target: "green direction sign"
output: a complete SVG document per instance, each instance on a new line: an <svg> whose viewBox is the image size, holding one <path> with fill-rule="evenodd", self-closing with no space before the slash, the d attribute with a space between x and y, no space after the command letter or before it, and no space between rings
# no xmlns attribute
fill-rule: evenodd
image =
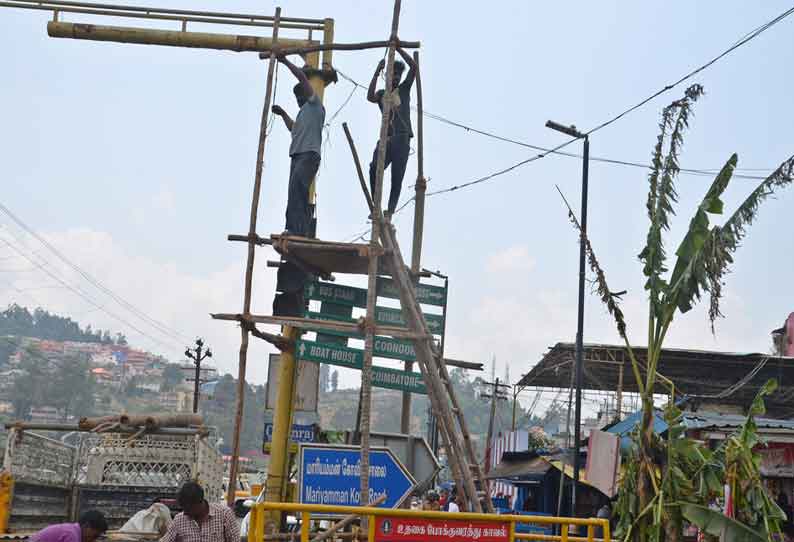
<svg viewBox="0 0 794 542"><path fill-rule="evenodd" d="M377 324L401 327L406 327L406 323L404 318L400 309L396 309L384 307L376 307L375 312L375 320ZM307 318L312 319L328 321L353 322L357 322L357 319L320 312L308 311L306 314ZM432 334L441 335L443 331L443 319L442 315L428 314L423 315ZM355 334L354 336L361 338L364 334Z"/></svg>
<svg viewBox="0 0 794 542"><path fill-rule="evenodd" d="M357 307L366 307L367 301L367 290L365 289L339 285L325 282L314 281L307 284L305 288L305 296L309 299Z"/></svg>
<svg viewBox="0 0 794 542"><path fill-rule="evenodd" d="M367 289L341 285L325 282L314 281L308 284L305 289L305 295L309 299L365 308L367 300ZM419 283L416 289L417 299L419 303L444 307L446 303L446 292L444 287L423 284ZM395 282L391 279L379 276L376 291L378 296L393 299L399 299L399 292Z"/></svg>
<svg viewBox="0 0 794 542"><path fill-rule="evenodd" d="M416 355L414 346L411 342L380 336L374 336L373 354L378 357L402 360L407 361L416 361Z"/></svg>
<svg viewBox="0 0 794 542"><path fill-rule="evenodd" d="M400 309L396 309L383 307L375 307L375 319L377 324L404 327L407 325ZM441 335L444 327L443 322L443 317L439 315L425 313L424 316L430 331L436 335Z"/></svg>
<svg viewBox="0 0 794 542"><path fill-rule="evenodd" d="M443 307L446 303L446 292L444 287L429 285L420 283L416 287L416 296L419 303L439 306ZM377 283L377 296L395 299L399 299L399 291L394 281L391 279L383 277L379 277Z"/></svg>
<svg viewBox="0 0 794 542"><path fill-rule="evenodd" d="M360 370L363 365L364 351L335 344L298 340L295 345L299 360L330 364ZM372 386L401 390L417 394L423 394L427 393L421 374L388 368L373 366Z"/></svg>

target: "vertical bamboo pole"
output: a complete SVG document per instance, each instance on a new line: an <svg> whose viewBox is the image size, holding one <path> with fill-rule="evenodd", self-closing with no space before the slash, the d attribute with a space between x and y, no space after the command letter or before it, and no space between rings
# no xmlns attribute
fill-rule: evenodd
<svg viewBox="0 0 794 542"><path fill-rule="evenodd" d="M423 171L423 104L421 80L419 65L419 53L414 51L413 56L416 66L416 74L415 78L417 98L417 178L415 186L415 198L411 269L414 278L418 283L418 275L421 265L421 261L426 183ZM406 434L410 433L411 400L411 392L404 391L402 395L401 420L401 433ZM405 361L404 368L406 372L411 372L413 368L413 361Z"/></svg>
<svg viewBox="0 0 794 542"><path fill-rule="evenodd" d="M622 360L619 369L619 373L617 394L616 401L617 404L615 420L620 421L622 417L623 388L624 367L624 363Z"/></svg>
<svg viewBox="0 0 794 542"><path fill-rule="evenodd" d="M250 317L253 272L256 246L255 241L265 147L267 135L267 122L271 105L273 81L276 59L275 55L271 55L268 66L265 101L260 124L260 132L255 173L255 178L250 215L248 249L244 288L244 296L243 317ZM244 405L246 371L249 333L246 325L241 325L241 343L239 353L236 414L232 445L232 453L229 476L229 491L227 491L227 505L231 507L234 503L235 493L231 488L235 488L238 469L240 437ZM277 44L281 7L276 7L273 29L273 45Z"/></svg>
<svg viewBox="0 0 794 542"><path fill-rule="evenodd" d="M367 324L365 342L365 351L362 369L361 396L361 477L360 484L361 490L360 503L363 507L370 502L369 491L371 389L375 310L377 295L376 286L378 267L378 256L380 251L379 240L383 217L381 209L381 198L388 131L392 106L392 90L393 70L401 0L395 0L394 5L390 38L392 42L388 50L386 70L386 88L384 94L376 170L375 187L373 198L374 207L372 215L373 221L370 243L368 271Z"/></svg>

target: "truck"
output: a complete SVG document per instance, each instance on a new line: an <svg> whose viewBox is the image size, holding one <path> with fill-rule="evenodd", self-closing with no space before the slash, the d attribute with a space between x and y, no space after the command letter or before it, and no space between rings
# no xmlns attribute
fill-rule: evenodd
<svg viewBox="0 0 794 542"><path fill-rule="evenodd" d="M0 478L8 480L5 501L0 488L0 507L7 506L7 511L0 510L0 519L6 517L5 526L0 521L0 533L19 533L34 532L50 524L74 521L86 510L99 509L106 515L111 530L119 528L136 512L149 506L157 499L174 504L177 490L187 480L196 480L204 487L208 502L218 501L222 497L223 459L216 447L217 433L211 429L164 429L159 431L131 434L127 432L79 432L75 444L69 444L32 430L11 426Z"/></svg>

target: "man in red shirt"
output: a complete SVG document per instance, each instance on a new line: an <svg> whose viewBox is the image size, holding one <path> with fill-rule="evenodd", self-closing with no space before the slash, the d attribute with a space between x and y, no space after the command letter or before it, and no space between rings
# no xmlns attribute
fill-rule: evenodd
<svg viewBox="0 0 794 542"><path fill-rule="evenodd" d="M180 488L177 498L178 503L183 511L174 518L165 536L159 542L240 542L240 526L232 511L224 505L207 502L204 497L204 491L198 483L191 481L186 483Z"/></svg>

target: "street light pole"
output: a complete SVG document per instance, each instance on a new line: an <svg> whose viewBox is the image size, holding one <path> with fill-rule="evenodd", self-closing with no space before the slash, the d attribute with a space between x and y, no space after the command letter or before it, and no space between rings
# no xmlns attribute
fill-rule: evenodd
<svg viewBox="0 0 794 542"><path fill-rule="evenodd" d="M195 367L194 389L193 402L193 413L198 413L198 405L201 380L201 362L207 358L212 357L212 352L208 346L205 350L203 339L199 338L195 341L196 347L192 350L186 347L185 356L193 360Z"/></svg>
<svg viewBox="0 0 794 542"><path fill-rule="evenodd" d="M589 139L587 135L578 131L574 126L568 127L552 121L547 121L546 127L578 139L583 139L583 155L581 201L581 221L578 288L578 302L577 329L575 351L575 414L573 464L573 476L574 480L571 501L572 505L571 514L576 516L577 488L579 481L581 438L581 414L583 375L583 336L584 314L584 300L586 253L587 215L589 159Z"/></svg>

